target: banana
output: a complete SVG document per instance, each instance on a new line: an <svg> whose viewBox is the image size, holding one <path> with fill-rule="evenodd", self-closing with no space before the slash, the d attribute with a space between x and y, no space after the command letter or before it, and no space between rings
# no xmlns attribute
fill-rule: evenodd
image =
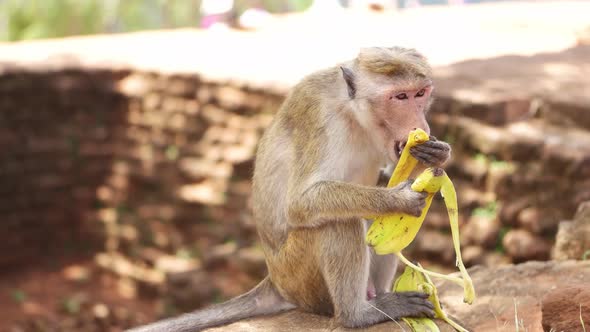
<svg viewBox="0 0 590 332"><path fill-rule="evenodd" d="M414 191L428 193L425 206L422 211L421 215L417 217L401 213L375 218L366 235L366 242L374 249L376 253L381 255L394 253L407 265L416 270L426 274L449 280L463 287L464 291L464 302L472 304L475 298L475 292L472 281L465 268L461 258L458 223L458 209L456 193L452 182L442 168L428 168L418 176L412 185ZM401 252L414 240L425 218L434 196L439 190L443 196L449 216L455 252L457 257L456 264L459 268L462 278L453 277L429 271L415 265L405 258ZM410 132L407 144L401 154L400 159L389 182L388 187L395 186L408 178L418 161L409 154L410 148L428 140L428 136L421 128Z"/></svg>
<svg viewBox="0 0 590 332"><path fill-rule="evenodd" d="M376 218L367 233L366 239L367 243L373 247L376 253L381 255L399 252L405 248L413 241L419 230L423 222L434 197L434 194L438 192L442 184L444 171L440 168L434 169L429 168L420 175L412 185L412 189L420 192L424 191L428 193L425 206L422 211L421 215L417 217L402 213L398 213L384 217Z"/></svg>
<svg viewBox="0 0 590 332"><path fill-rule="evenodd" d="M388 183L388 187L393 187L397 185L403 181L407 180L414 169L418 162L410 153L410 149L413 147L429 141L429 135L423 130L418 128L410 132L407 142L401 154L397 165Z"/></svg>
<svg viewBox="0 0 590 332"><path fill-rule="evenodd" d="M428 299L434 305L435 317L443 320L460 332L468 332L467 330L457 323L450 319L446 313L442 309L438 296L437 290L431 279L425 274L406 265L405 271L396 279L394 286L394 291L398 292L411 291L417 291L426 293L430 295ZM426 318L402 318L411 328L415 332L439 332L440 330L433 320ZM422 267L418 264L420 268Z"/></svg>
<svg viewBox="0 0 590 332"><path fill-rule="evenodd" d="M475 290L471 279L463 263L460 249L460 245L458 221L458 204L455 190L452 182L444 170L437 168L428 168L420 175L412 185L412 189L419 192L423 191L428 192L427 203L421 214L422 220L419 220L419 226L423 221L423 217L427 212L430 205L428 201L436 192L440 191L444 199L448 214L456 257L456 265L459 269L461 274L461 278L452 277L429 271L414 265L401 254L401 250L406 247L394 252L403 262L424 273L452 281L463 287L464 291L464 303L472 304L475 298ZM399 242L407 243L408 239ZM410 239L410 243L414 239L415 235Z"/></svg>
<svg viewBox="0 0 590 332"><path fill-rule="evenodd" d="M389 216L379 216L375 218L367 218L375 220L374 221L366 236L367 243L372 246L378 254L387 254L401 250L397 250L400 246L403 250L412 241L421 225L420 219L423 221L428 209L424 208L421 217L416 217L404 214L396 214ZM398 163L388 183L388 187L394 187L403 181L408 179L418 162L410 153L410 149L429 140L428 134L423 130L418 128L409 133L407 142L402 152ZM410 239L405 245L399 245L392 239ZM413 236L403 236L407 225L408 232L412 231ZM428 208L429 204L427 200Z"/></svg>
<svg viewBox="0 0 590 332"><path fill-rule="evenodd" d="M472 304L476 296L474 286L472 281L463 263L461 255L459 230L458 215L458 206L456 192L453 184L449 177L445 173L440 192L444 200L448 215L451 229L453 243L456 256L456 265L459 269L463 280L464 294L464 303Z"/></svg>
<svg viewBox="0 0 590 332"><path fill-rule="evenodd" d="M429 301L431 301L435 307L435 315L438 316L438 308L440 308L440 302L437 309L438 298L434 297L436 295L426 281L422 273L407 266L402 274L395 280L393 291L398 292L418 291L429 294ZM409 325L413 332L441 332L433 320L429 318L401 318L405 323Z"/></svg>

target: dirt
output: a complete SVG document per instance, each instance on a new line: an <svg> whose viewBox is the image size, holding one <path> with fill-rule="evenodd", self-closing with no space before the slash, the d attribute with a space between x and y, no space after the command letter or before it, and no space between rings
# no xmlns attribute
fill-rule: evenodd
<svg viewBox="0 0 590 332"><path fill-rule="evenodd" d="M70 258L49 261L33 266L3 272L0 276L0 331L63 331L84 329L88 331L117 331L135 324L145 322L156 314L158 301L147 299L138 299L123 292L117 284L118 280L111 275L100 272L94 264L92 257ZM106 310L111 317L101 318Z"/></svg>
<svg viewBox="0 0 590 332"><path fill-rule="evenodd" d="M445 311L454 317L470 331L485 332L512 332L516 331L543 332L542 321L548 322L547 317L543 317L542 303L552 293L566 292L573 285L585 289L590 282L590 262L571 261L559 262L529 262L522 264L490 268L476 267L469 270L474 283L477 295L475 302L471 306L463 303L463 290L451 281L438 284L438 292ZM222 327L207 330L214 332L249 331L253 332L292 331L354 331L335 326L331 318L305 313L296 310L269 317L263 317L246 320ZM387 331L409 331L404 323L388 322L365 329L353 330L374 332ZM584 310L590 306L586 298L580 296L574 300L582 303L571 304L575 308L553 308L553 312ZM577 328L565 331L582 331L578 317L573 317L569 323ZM448 325L439 322L442 331L452 331ZM585 322L586 329L590 326ZM517 321L518 327L514 326Z"/></svg>

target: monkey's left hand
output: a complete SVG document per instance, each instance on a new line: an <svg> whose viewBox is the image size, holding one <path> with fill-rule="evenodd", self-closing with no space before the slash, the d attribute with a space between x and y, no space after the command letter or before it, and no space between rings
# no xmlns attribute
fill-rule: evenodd
<svg viewBox="0 0 590 332"><path fill-rule="evenodd" d="M445 142L437 140L435 136L430 136L430 140L424 143L411 148L409 153L413 156L419 161L428 167L439 167L443 165L450 159L451 153L451 148L449 144Z"/></svg>

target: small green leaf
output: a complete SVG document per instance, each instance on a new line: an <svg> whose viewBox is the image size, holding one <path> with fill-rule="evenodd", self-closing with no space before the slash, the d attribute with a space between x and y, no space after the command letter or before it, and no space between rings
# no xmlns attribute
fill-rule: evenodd
<svg viewBox="0 0 590 332"><path fill-rule="evenodd" d="M27 300L27 296L25 292L21 290L14 290L11 295L14 301L20 304L21 304Z"/></svg>
<svg viewBox="0 0 590 332"><path fill-rule="evenodd" d="M81 303L78 299L71 297L72 298L67 298L63 301L62 305L65 311L69 314L76 314L80 312Z"/></svg>

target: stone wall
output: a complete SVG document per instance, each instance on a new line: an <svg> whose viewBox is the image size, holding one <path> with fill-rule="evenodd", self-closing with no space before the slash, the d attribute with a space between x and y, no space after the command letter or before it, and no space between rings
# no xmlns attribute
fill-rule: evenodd
<svg viewBox="0 0 590 332"><path fill-rule="evenodd" d="M166 285L178 304L184 298L191 304L210 301L215 295L225 297L234 295L253 285L265 270L261 252L255 248L255 230L249 207L253 161L256 145L264 129L272 119L272 113L279 107L282 97L274 94L221 83L204 82L194 75L162 75L137 71L118 82L117 89L128 97L128 108L125 115L124 128L117 140L119 148L114 151L114 159L108 181L98 188L97 198L103 206L96 212L106 231L105 251L97 256L98 264L128 280L133 287L142 286L158 290ZM221 265L246 277L233 288L217 285L214 269ZM238 266L227 267L227 259L236 258Z"/></svg>
<svg viewBox="0 0 590 332"><path fill-rule="evenodd" d="M264 274L264 262L256 244L255 231L249 208L250 181L256 144L284 95L223 82L204 81L197 75L169 75L156 72L64 69L52 71L13 69L0 74L0 191L4 198L1 206L3 241L0 245L0 268L33 261L50 254L97 252L96 263L121 277L123 287L130 292L167 290L176 303L190 307L242 292ZM430 115L434 135L453 144L454 160L447 168L459 191L465 259L470 264L494 264L548 258L558 221L571 218L579 202L590 199L590 139L587 109L553 104L537 98L478 104L442 96L437 100ZM414 257L424 257L453 266L454 257L445 210L438 199L424 229L412 247ZM220 265L244 276L237 285L223 285L224 277L214 271Z"/></svg>
<svg viewBox="0 0 590 332"><path fill-rule="evenodd" d="M585 107L555 103L533 97L492 103L475 103L459 99L441 98L434 104L430 120L433 132L451 143L453 147L453 159L447 169L457 188L462 221L462 237L463 251L468 265L477 264L493 265L504 262L520 262L530 260L545 260L549 258L559 221L571 219L578 205L590 198L590 126L588 122L590 110ZM417 254L426 254L435 258L438 254L450 264L454 261L450 235L445 233L447 226L443 205L433 207L440 215L429 218L427 227L438 232L420 238L417 243Z"/></svg>
<svg viewBox="0 0 590 332"><path fill-rule="evenodd" d="M94 250L100 242L100 229L95 227L92 219L87 217L88 213L97 207L96 190L107 181L113 161L118 132L123 128L128 106L127 98L116 91L115 84L123 72L65 70L58 72L31 72L16 70L0 74L0 192L2 196L1 213L1 225L4 238L0 245L0 266L4 268L13 264L28 262L33 258L53 253L77 252Z"/></svg>
<svg viewBox="0 0 590 332"><path fill-rule="evenodd" d="M0 266L16 263L26 257L33 258L50 250L60 253L66 250L89 246L88 237L96 239L99 245L106 236L105 249L109 251L139 243L172 252L185 244L185 240L199 240L199 226L216 230L219 239L243 238L244 230L252 234L247 205L254 150L263 129L273 117L269 114L278 107L282 97L272 94L219 84L201 82L196 75L172 76L124 71L65 70L44 72L13 69L0 74L0 142L3 152L0 156L0 189L4 198L2 206L3 230L8 240L0 243ZM202 249L208 248L212 239L203 238Z"/></svg>

